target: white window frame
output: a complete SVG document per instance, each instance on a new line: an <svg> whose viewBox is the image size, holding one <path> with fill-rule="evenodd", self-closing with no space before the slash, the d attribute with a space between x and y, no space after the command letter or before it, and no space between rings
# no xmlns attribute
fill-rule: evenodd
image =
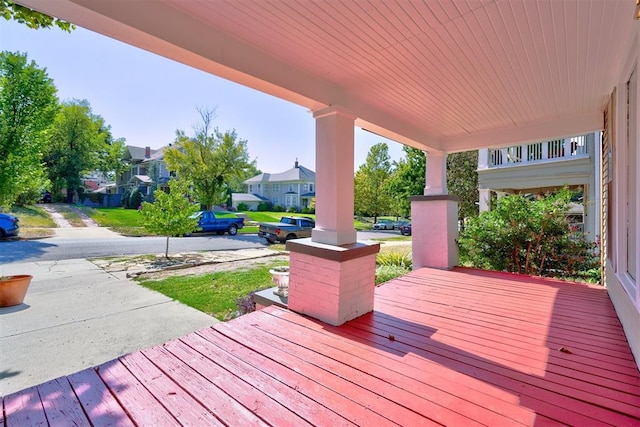
<svg viewBox="0 0 640 427"><path fill-rule="evenodd" d="M635 58L633 63L627 64L627 72L624 79L620 82L617 100L618 122L617 139L614 150L614 206L615 212L609 212L609 215L615 215L613 230L609 230L609 239L614 239L613 249L616 254L609 254L610 259L614 256L617 260L617 268L615 273L623 288L629 296L635 307L640 309L640 290L638 274L634 280L628 271L627 223L629 211L624 201L627 200L629 194L627 166L634 161L630 157L628 139L635 138L636 143L635 147L636 153L635 165L630 165L637 168L640 163L638 159L639 150L637 145L640 140L638 121L640 94L638 82L638 66ZM627 136L627 85L635 70L635 92L629 95L635 99L635 113L629 118L635 122L631 132L635 129L635 135ZM640 200L636 195L636 231L637 229ZM640 258L635 261L635 272L639 272ZM635 235L636 250L638 250L639 236Z"/></svg>

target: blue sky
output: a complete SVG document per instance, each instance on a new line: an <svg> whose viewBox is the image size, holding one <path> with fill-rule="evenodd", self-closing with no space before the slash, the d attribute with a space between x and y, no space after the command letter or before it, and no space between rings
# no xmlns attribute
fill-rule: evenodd
<svg viewBox="0 0 640 427"><path fill-rule="evenodd" d="M311 114L304 108L220 78L81 28L67 33L56 28L48 30L32 30L23 25L0 19L0 50L27 52L30 60L47 69L48 74L55 82L60 100L76 98L89 100L95 114L101 115L111 127L114 138L124 137L129 145L158 148L173 141L176 129L183 129L191 136L193 127L198 121L197 107L216 108L216 118L214 122L221 130L236 129L240 138L247 139L250 158L257 159L258 167L265 172L279 172L292 167L296 158L305 166L315 170L315 124ZM355 147L355 169L364 162L368 151L373 144L383 141L388 143L391 158L396 161L403 156L401 145L356 128Z"/></svg>

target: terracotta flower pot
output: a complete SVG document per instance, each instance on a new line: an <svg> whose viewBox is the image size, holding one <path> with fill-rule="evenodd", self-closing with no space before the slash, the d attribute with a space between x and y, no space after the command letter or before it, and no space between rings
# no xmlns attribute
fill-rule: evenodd
<svg viewBox="0 0 640 427"><path fill-rule="evenodd" d="M28 288L33 276L29 275L14 275L12 276L8 276L0 277L0 307L7 307L22 304Z"/></svg>

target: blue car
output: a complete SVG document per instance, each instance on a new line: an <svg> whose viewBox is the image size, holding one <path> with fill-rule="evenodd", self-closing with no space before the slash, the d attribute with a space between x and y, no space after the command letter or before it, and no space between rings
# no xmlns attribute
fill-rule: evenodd
<svg viewBox="0 0 640 427"><path fill-rule="evenodd" d="M8 214L0 213L0 238L4 238L12 236L17 236L19 231L19 222L18 218L12 215Z"/></svg>

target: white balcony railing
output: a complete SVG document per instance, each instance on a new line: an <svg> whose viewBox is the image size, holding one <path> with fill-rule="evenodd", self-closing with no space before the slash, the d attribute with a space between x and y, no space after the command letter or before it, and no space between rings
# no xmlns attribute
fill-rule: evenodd
<svg viewBox="0 0 640 427"><path fill-rule="evenodd" d="M582 157L589 157L590 152L589 143L593 138L589 138L590 134L561 139L514 146L500 149L495 149L481 150L480 168L489 168L547 162L565 159L572 159ZM482 160L483 154L487 156L484 165Z"/></svg>

